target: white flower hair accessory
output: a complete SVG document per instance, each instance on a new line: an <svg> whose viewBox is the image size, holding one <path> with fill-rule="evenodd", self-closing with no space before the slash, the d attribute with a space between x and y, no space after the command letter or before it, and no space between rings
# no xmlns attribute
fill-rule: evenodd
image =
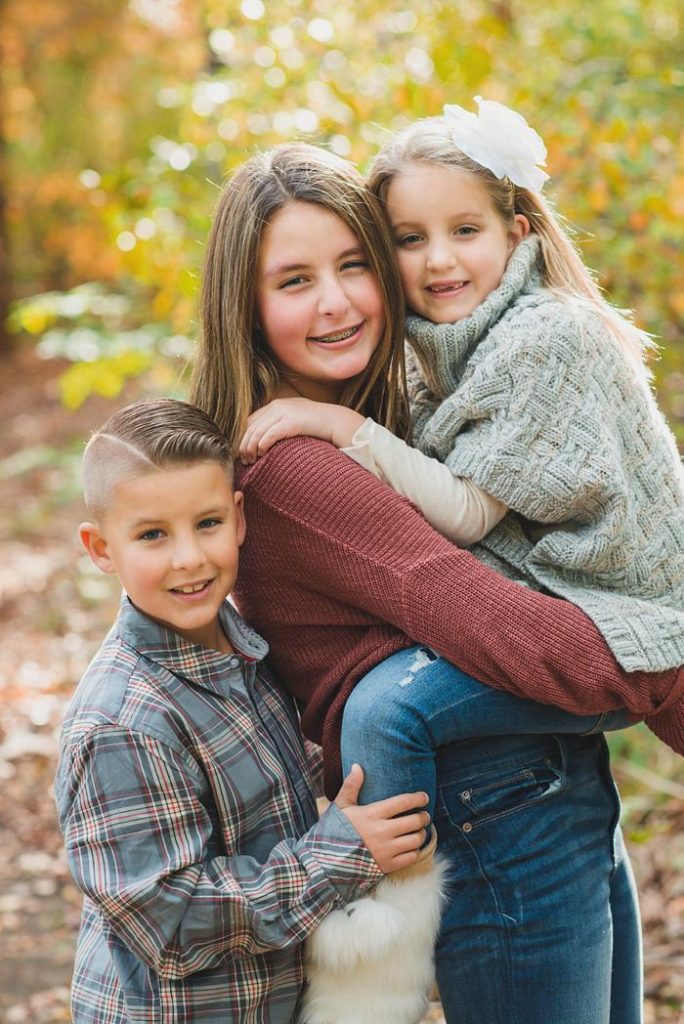
<svg viewBox="0 0 684 1024"><path fill-rule="evenodd" d="M541 192L544 183L550 176L537 165L545 166L547 151L542 139L536 131L530 127L520 114L500 103L475 97L479 110L479 115L469 112L457 105L445 105L443 109L444 115L451 123L454 142L466 155L489 170L498 178L508 177L514 184L526 188L535 193Z"/></svg>

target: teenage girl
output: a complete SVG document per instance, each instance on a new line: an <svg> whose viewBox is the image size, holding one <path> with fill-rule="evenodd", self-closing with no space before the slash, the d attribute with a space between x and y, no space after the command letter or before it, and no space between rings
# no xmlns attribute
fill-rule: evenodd
<svg viewBox="0 0 684 1024"><path fill-rule="evenodd" d="M452 547L404 500L329 445L304 437L277 446L239 475L249 524L235 599L270 641L272 666L300 701L304 731L324 745L329 788L340 773L339 738L345 702L374 673L394 682L393 697L371 711L381 731L384 710L409 715L413 693L429 684L452 697L433 736L460 740L439 750L435 823L451 870L451 887L437 952L438 981L447 1020L507 1022L574 1024L640 1020L639 932L633 885L617 822L618 804L601 729L605 712L624 707L636 716L651 715L682 749L682 671L628 672L619 666L593 622L574 604L523 587L498 575L469 553ZM312 147L288 146L249 160L230 181L221 199L208 246L203 295L203 336L195 372L194 397L238 444L249 413L274 398L302 397L362 412L394 430L401 430L402 333L401 300L392 243L375 202L348 164ZM424 737L407 735L402 721L396 744L421 761ZM417 1019L383 1014L378 994L364 1005L369 1021ZM383 761L380 781L398 792L390 760ZM363 748L354 759L365 762L372 751ZM347 999L354 993L354 973L346 986ZM566 711L592 716L580 723ZM332 941L333 959L345 960Z"/></svg>

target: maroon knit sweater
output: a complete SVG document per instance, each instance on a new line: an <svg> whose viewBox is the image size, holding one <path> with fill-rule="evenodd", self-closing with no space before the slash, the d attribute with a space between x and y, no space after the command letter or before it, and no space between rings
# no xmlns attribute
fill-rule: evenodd
<svg viewBox="0 0 684 1024"><path fill-rule="evenodd" d="M280 442L252 467L238 467L236 485L245 492L247 529L234 596L242 615L269 641L269 663L279 680L299 699L304 734L324 747L326 793L333 798L341 781L339 741L344 703L355 683L382 659L416 642L430 646L464 671L493 687L579 714L593 714L625 707L637 718L646 717L651 728L677 751L684 754L684 668L656 673L622 671L591 619L572 603L530 590L506 579L437 534L407 501L330 445L307 437Z"/></svg>

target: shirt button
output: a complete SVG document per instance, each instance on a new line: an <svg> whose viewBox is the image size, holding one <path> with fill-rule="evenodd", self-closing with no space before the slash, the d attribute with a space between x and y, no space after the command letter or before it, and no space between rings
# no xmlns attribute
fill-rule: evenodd
<svg viewBox="0 0 684 1024"><path fill-rule="evenodd" d="M229 665L234 668L239 666L240 663L238 658L234 656L231 656L229 660Z"/></svg>
<svg viewBox="0 0 684 1024"><path fill-rule="evenodd" d="M462 831L467 834L471 832L473 828L473 824L469 822L465 822L462 827Z"/></svg>

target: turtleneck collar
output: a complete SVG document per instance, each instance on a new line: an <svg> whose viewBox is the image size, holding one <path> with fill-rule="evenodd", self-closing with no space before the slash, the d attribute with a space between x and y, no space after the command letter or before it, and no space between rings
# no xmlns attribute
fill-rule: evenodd
<svg viewBox="0 0 684 1024"><path fill-rule="evenodd" d="M420 363L423 375L430 389L441 398L453 393L462 378L463 367L482 339L522 292L529 292L541 286L540 243L538 236L532 234L521 240L511 254L499 286L467 317L454 323L436 324L413 313L407 317L407 338Z"/></svg>

